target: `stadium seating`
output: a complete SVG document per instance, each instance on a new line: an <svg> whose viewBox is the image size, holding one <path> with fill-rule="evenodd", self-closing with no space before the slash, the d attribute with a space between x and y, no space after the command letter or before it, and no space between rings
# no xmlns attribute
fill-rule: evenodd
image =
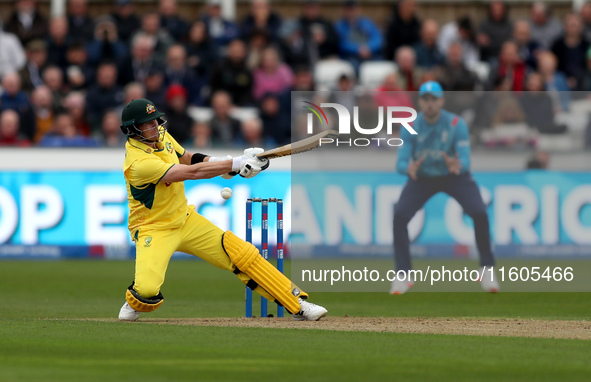
<svg viewBox="0 0 591 382"><path fill-rule="evenodd" d="M359 85L364 88L369 89L374 89L381 85L384 80L389 74L398 70L397 65L391 61L368 61L361 64L360 68L360 72Z"/></svg>
<svg viewBox="0 0 591 382"><path fill-rule="evenodd" d="M322 60L317 63L314 70L314 79L320 91L321 90L332 90L336 88L339 78L344 74L348 76L355 77L355 71L353 65L347 61L336 59L328 59L326 60Z"/></svg>

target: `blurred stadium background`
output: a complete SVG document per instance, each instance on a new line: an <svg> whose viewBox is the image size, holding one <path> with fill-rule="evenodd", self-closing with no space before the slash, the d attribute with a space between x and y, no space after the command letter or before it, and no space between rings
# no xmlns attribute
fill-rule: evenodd
<svg viewBox="0 0 591 382"><path fill-rule="evenodd" d="M591 97L591 3L580 1L361 1L169 1L40 1L0 2L3 31L0 37L0 169L0 257L130 257L124 186L120 171L124 139L119 129L121 108L132 98L147 97L168 115L168 129L184 146L215 155L239 153L244 147L282 145L299 136L289 125L295 118L292 91L352 90L355 98L347 102L364 102L370 110L397 101L387 95L394 91L415 91L424 80L439 80L449 93L448 106L469 121L473 145L472 169L486 190L496 244L508 245L508 252L520 252L510 246L535 245L550 249L538 253L588 256L591 239L591 213L588 186ZM202 213L221 226L243 233L243 200L249 196L290 197L290 160L276 160L265 179L230 184L221 180L187 182L187 196ZM459 222L456 209L444 196L427 205L427 220L415 229L417 245L443 244L454 255L464 256L470 243L469 225L450 233L443 229L449 222ZM352 202L355 187L371 187L377 204L380 185L400 186L405 178L393 174L395 149L384 162L380 150L366 154L379 164L363 183L343 182L338 184ZM368 215L375 233L369 241L389 249L390 233L377 223L391 221L377 209ZM347 220L338 220L344 241L367 246L366 239L346 234ZM234 197L226 202L219 197L219 190L226 185L234 186ZM335 241L327 234L313 240L314 244L329 244ZM316 209L319 221L330 211ZM328 151L325 163L330 166L332 153ZM330 179L330 170L318 175ZM494 201L503 196L503 207Z"/></svg>

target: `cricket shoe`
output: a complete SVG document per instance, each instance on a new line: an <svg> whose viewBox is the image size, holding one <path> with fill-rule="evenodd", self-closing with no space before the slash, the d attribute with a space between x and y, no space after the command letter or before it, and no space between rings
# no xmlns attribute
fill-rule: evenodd
<svg viewBox="0 0 591 382"><path fill-rule="evenodd" d="M126 321L134 321L138 319L141 313L135 310L129 305L127 301L123 304L118 316L119 320Z"/></svg>
<svg viewBox="0 0 591 382"><path fill-rule="evenodd" d="M494 267L489 266L480 267L479 271L481 276L480 281L481 285L484 290L488 292L495 293L499 292L500 287L494 272Z"/></svg>
<svg viewBox="0 0 591 382"><path fill-rule="evenodd" d="M397 278L392 281L391 288L389 293L393 295L400 295L406 293L410 288L414 286L414 277L408 273L408 277L402 280Z"/></svg>
<svg viewBox="0 0 591 382"><path fill-rule="evenodd" d="M299 297L298 301L301 309L299 313L292 315L293 320L298 321L306 321L304 320L313 321L318 321L327 314L327 310L323 307L306 301Z"/></svg>

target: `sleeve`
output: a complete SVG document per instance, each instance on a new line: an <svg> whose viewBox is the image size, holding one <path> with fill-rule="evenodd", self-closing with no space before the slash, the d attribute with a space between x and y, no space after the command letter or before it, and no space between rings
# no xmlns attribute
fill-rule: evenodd
<svg viewBox="0 0 591 382"><path fill-rule="evenodd" d="M343 21L339 21L339 22L335 24L335 29L340 39L340 49L343 53L350 54L357 54L359 49L359 45L349 39L349 28L347 24Z"/></svg>
<svg viewBox="0 0 591 382"><path fill-rule="evenodd" d="M460 119L456 128L455 140L454 145L455 150L462 165L462 170L468 171L470 168L470 140L469 135L468 128L464 120Z"/></svg>
<svg viewBox="0 0 591 382"><path fill-rule="evenodd" d="M167 163L155 156L151 156L151 157L139 159L133 162L129 168L125 172L126 177L130 184L137 186L142 186L148 184L157 184L160 180L175 164Z"/></svg>
<svg viewBox="0 0 591 382"><path fill-rule="evenodd" d="M414 150L414 141L410 133L405 129L401 129L400 133L400 137L403 141L402 145L398 151L398 155L396 167L397 172L404 175L407 174L407 169Z"/></svg>
<svg viewBox="0 0 591 382"><path fill-rule="evenodd" d="M382 34L376 25L372 21L368 19L366 22L366 27L369 35L368 46L372 53L376 54L379 53L382 48L383 42Z"/></svg>
<svg viewBox="0 0 591 382"><path fill-rule="evenodd" d="M171 142L178 158L182 157L185 153L186 150L168 133L167 134L168 138Z"/></svg>

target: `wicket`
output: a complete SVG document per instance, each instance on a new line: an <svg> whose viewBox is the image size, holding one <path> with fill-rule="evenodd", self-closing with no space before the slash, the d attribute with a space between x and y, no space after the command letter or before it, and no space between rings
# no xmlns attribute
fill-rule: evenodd
<svg viewBox="0 0 591 382"><path fill-rule="evenodd" d="M268 203L276 203L277 222L276 229L277 253L277 269L284 274L283 223L283 199L271 198L266 199L260 198L252 198L246 200L246 241L252 242L253 216L252 203L261 203L261 256L268 261L269 256L268 239ZM245 317L252 317L252 291L246 286L245 309ZM261 317L267 317L268 313L267 300L261 296ZM284 308L277 305L277 317L284 317Z"/></svg>

